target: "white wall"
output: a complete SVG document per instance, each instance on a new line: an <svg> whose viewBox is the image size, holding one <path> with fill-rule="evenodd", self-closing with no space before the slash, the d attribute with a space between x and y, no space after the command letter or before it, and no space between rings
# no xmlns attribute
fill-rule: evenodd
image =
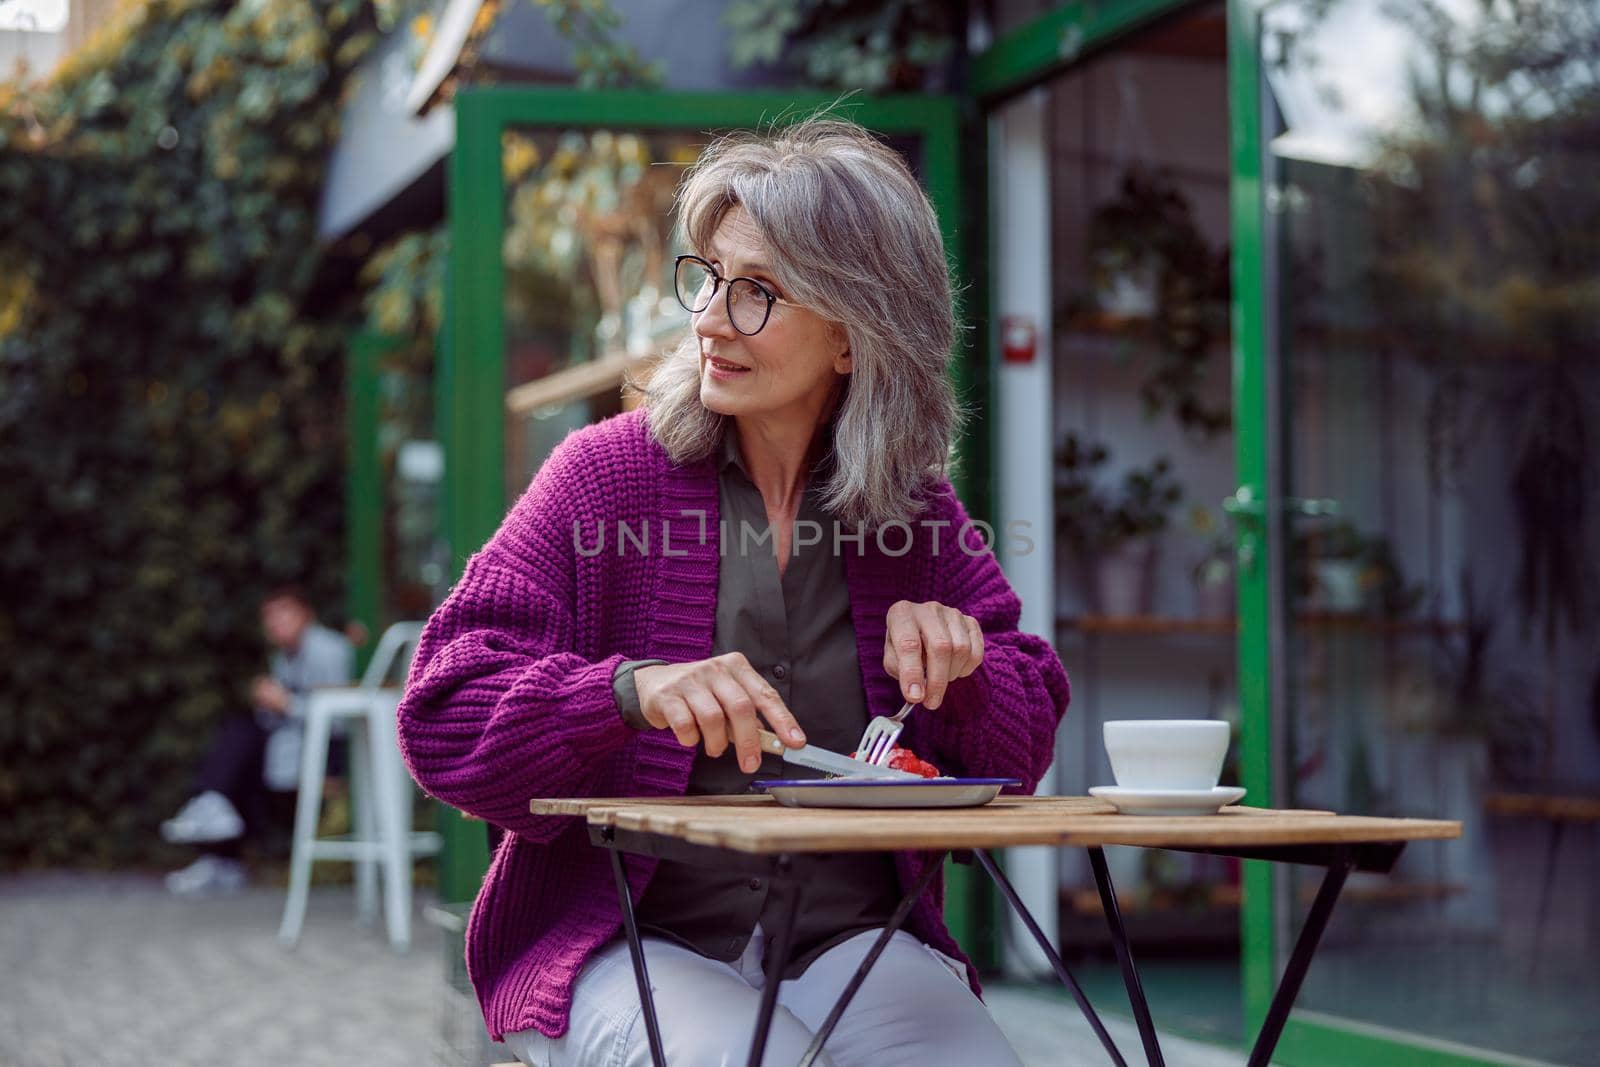
<svg viewBox="0 0 1600 1067"><path fill-rule="evenodd" d="M1047 93L1039 89L1011 101L990 118L992 165L991 214L994 221L998 321L1016 318L1036 325L1037 352L1032 362L1000 365L995 403L1004 416L998 420L996 468L998 530L1025 529L1033 543L1032 552L1010 552L1011 536L997 537L1002 566L1022 601L1021 630L1052 638L1054 627L1054 561L1050 498L1051 457L1039 444L1050 437L1052 420L1050 310L1051 247L1050 158ZM1007 874L1050 942L1058 941L1057 880L1053 848L1019 848L1006 850ZM1019 918L1007 910L1007 948L1001 958L1006 971L1015 976L1051 973L1049 963ZM1041 796L1059 792L1053 767L1037 787Z"/></svg>

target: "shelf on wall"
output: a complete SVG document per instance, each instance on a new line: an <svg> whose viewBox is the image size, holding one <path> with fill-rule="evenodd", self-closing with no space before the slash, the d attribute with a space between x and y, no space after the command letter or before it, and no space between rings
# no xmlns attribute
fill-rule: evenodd
<svg viewBox="0 0 1600 1067"><path fill-rule="evenodd" d="M1117 891L1118 906L1130 936L1138 945L1158 946L1161 953L1197 954L1237 954L1240 925L1237 888L1220 883L1173 890ZM1096 888L1062 887L1058 907L1059 947L1064 955L1111 952L1112 942Z"/></svg>
<svg viewBox="0 0 1600 1067"><path fill-rule="evenodd" d="M1118 890L1117 895L1118 909L1125 914L1237 909L1243 896L1240 885L1218 882L1156 891ZM1369 882L1347 884L1341 892L1341 901L1372 903L1404 903L1447 899L1465 894L1469 888L1462 883L1431 881L1397 881L1382 879ZM1058 893L1061 907L1076 914L1097 916L1103 913L1097 888L1065 886ZM1302 904L1309 905L1317 894L1319 883L1315 881L1299 886L1298 895Z"/></svg>
<svg viewBox="0 0 1600 1067"><path fill-rule="evenodd" d="M1150 317L1122 315L1103 312L1091 312L1078 315L1061 324L1060 334L1069 337L1105 337L1130 340L1152 340L1156 332L1156 320ZM1231 344L1231 331L1221 330L1212 339L1215 344Z"/></svg>
<svg viewBox="0 0 1600 1067"><path fill-rule="evenodd" d="M1233 618L1207 618L1147 615L1132 616L1079 615L1057 617L1058 630L1088 634L1158 635L1163 634L1202 634L1233 635L1237 629L1237 620Z"/></svg>
<svg viewBox="0 0 1600 1067"><path fill-rule="evenodd" d="M505 405L508 413L514 416L525 416L546 408L557 407L621 388L626 374L631 371L647 374L654 362L653 357L642 357L623 352L615 352L553 372L540 378L513 387L505 393Z"/></svg>
<svg viewBox="0 0 1600 1067"><path fill-rule="evenodd" d="M1129 913L1220 908L1236 909L1240 904L1241 892L1240 886L1221 883L1185 887L1181 890L1158 890L1154 892L1119 890L1116 895L1119 911ZM1096 887L1061 887L1059 898L1062 907L1078 914L1102 915L1101 901Z"/></svg>
<svg viewBox="0 0 1600 1067"><path fill-rule="evenodd" d="M1551 794L1517 792L1493 792L1483 797L1484 809L1488 814L1536 817L1558 822L1567 821L1600 823L1600 796L1565 793Z"/></svg>
<svg viewBox="0 0 1600 1067"><path fill-rule="evenodd" d="M1182 634L1235 635L1238 627L1237 619L1149 615L1130 616L1064 615L1057 618L1058 631L1064 633L1137 635L1167 635ZM1295 615L1296 626L1314 629L1330 629L1360 631L1387 634L1436 634L1461 630L1464 624L1455 620L1435 618L1388 618L1356 613L1324 612L1302 612Z"/></svg>
<svg viewBox="0 0 1600 1067"><path fill-rule="evenodd" d="M1296 625L1307 628L1361 630L1391 634L1435 634L1458 631L1464 628L1459 620L1430 617L1386 617L1354 612L1307 611L1295 613Z"/></svg>

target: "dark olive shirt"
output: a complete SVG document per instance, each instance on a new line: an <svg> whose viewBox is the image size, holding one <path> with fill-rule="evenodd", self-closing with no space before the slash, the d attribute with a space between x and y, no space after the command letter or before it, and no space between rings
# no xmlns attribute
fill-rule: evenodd
<svg viewBox="0 0 1600 1067"><path fill-rule="evenodd" d="M808 743L839 752L852 751L868 718L842 555L835 552L833 519L817 504L814 476L803 494L788 563L780 578L763 498L748 477L731 428L725 433L718 479L722 535L713 655L739 651L779 694L806 733ZM635 912L642 929L674 939L710 958L731 962L742 954L757 922L776 935L776 901L766 880L662 860ZM901 893L892 858L883 853L801 856L795 870L803 891L796 924L793 957L784 977L798 976L823 951L863 930L886 925ZM753 780L819 776L766 754L756 774L743 773L731 746L717 759L698 751L687 789L697 795L745 793ZM654 660L623 663L613 679L621 715L637 728L649 728L640 713L631 671Z"/></svg>

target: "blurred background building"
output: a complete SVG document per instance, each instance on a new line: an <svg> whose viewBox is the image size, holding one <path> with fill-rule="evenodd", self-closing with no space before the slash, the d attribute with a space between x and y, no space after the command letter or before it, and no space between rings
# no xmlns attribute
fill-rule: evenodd
<svg viewBox="0 0 1600 1067"><path fill-rule="evenodd" d="M48 73L64 57L84 45L114 12L117 6L116 0L8 0L0 6L0 77L11 77L19 65L36 74Z"/></svg>

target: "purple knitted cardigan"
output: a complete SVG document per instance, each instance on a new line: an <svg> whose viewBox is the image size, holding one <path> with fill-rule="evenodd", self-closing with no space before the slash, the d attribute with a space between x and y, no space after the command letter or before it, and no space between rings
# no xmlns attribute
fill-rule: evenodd
<svg viewBox="0 0 1600 1067"><path fill-rule="evenodd" d="M573 982L587 958L621 929L608 859L577 818L529 815L533 797L683 795L694 755L667 731L637 732L624 724L613 701L612 674L623 659L698 660L711 655L718 573L718 482L712 460L680 466L650 437L641 409L574 431L555 451L424 629L398 716L400 748L418 784L445 802L507 829L478 896L467 930L466 960L491 1036L532 1028L553 1037L567 1030ZM940 601L978 618L986 638L985 660L975 674L951 684L940 709L910 717L903 742L950 774L1020 777L1030 793L1052 759L1056 726L1070 698L1067 676L1048 641L1016 630L1020 603L974 528L962 549L953 540L968 518L946 481L929 493L925 513L911 519L911 550L901 553L905 530L886 528L881 548L870 530L860 546L844 540L845 569L868 706L875 713L893 712L900 704L897 685L881 668L887 610L899 599ZM965 959L942 922L942 883L937 879L907 920L910 932L942 951ZM636 901L649 882L656 861L630 857L630 881ZM924 852L896 855L901 883L909 885L930 859ZM618 552L619 521L635 535ZM647 551L636 540L648 528ZM605 549L593 551L602 529Z"/></svg>

